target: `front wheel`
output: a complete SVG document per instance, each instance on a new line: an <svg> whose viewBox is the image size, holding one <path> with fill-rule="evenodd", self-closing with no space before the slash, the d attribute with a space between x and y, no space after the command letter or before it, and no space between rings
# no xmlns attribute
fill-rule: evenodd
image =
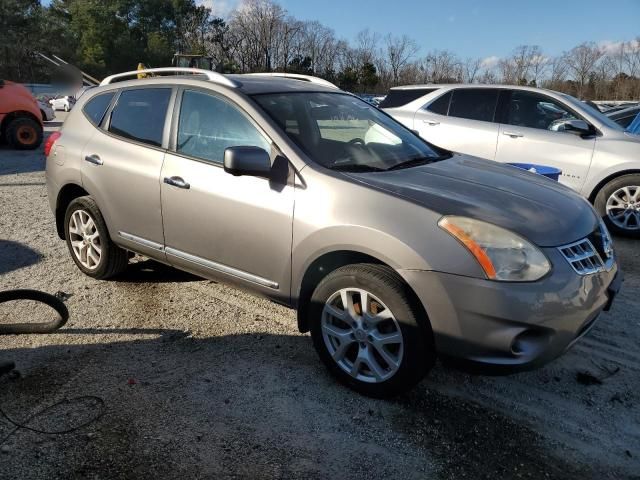
<svg viewBox="0 0 640 480"><path fill-rule="evenodd" d="M107 279L125 270L128 264L128 252L114 244L110 237L104 220L96 203L91 197L86 196L77 198L70 203L66 211L64 223L66 242L71 255L78 268L88 276L98 279Z"/></svg>
<svg viewBox="0 0 640 480"><path fill-rule="evenodd" d="M434 364L435 352L432 331L428 320L409 293L408 288L399 275L390 268L372 264L357 264L339 268L323 279L317 287L312 297L310 309L311 334L315 349L331 373L340 381L354 390L369 396L381 398L396 395L411 388L425 376Z"/></svg>
<svg viewBox="0 0 640 480"><path fill-rule="evenodd" d="M594 203L595 208L605 221L612 232L623 235L633 237L640 238L640 174L629 174L614 179L605 185L598 194Z"/></svg>

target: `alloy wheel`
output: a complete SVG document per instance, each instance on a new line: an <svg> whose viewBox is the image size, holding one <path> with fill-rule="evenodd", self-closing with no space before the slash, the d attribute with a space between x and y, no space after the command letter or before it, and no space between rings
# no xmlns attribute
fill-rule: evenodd
<svg viewBox="0 0 640 480"><path fill-rule="evenodd" d="M68 232L71 245L75 256L82 266L90 270L96 269L100 263L102 252L102 244L98 230L92 217L85 210L75 210L72 214L69 223Z"/></svg>
<svg viewBox="0 0 640 480"><path fill-rule="evenodd" d="M344 288L331 295L324 305L321 322L321 329L324 342L329 353L338 366L352 377L358 380L370 383L379 383L391 378L399 369L403 356L403 338L398 322L389 308L378 298L366 290L355 288Z"/></svg>
<svg viewBox="0 0 640 480"><path fill-rule="evenodd" d="M606 204L606 211L608 219L619 228L630 231L636 231L640 230L640 186L625 186L613 192L609 197Z"/></svg>

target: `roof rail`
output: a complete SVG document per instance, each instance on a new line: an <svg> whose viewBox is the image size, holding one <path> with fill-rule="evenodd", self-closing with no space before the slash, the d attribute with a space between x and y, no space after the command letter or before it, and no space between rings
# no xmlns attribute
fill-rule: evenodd
<svg viewBox="0 0 640 480"><path fill-rule="evenodd" d="M177 74L180 73L198 75L205 75L207 79L218 84L234 88L236 88L240 85L222 74L208 70L194 68L178 67L164 67L160 68L155 68L131 71L112 75L107 77L100 82L100 86L112 84L114 80L126 77L135 76L139 74L173 73Z"/></svg>
<svg viewBox="0 0 640 480"><path fill-rule="evenodd" d="M324 79L318 77L300 74L293 73L277 72L269 72L267 73L252 73L246 75L262 76L281 77L299 80L317 84L332 88L339 89L336 85Z"/></svg>

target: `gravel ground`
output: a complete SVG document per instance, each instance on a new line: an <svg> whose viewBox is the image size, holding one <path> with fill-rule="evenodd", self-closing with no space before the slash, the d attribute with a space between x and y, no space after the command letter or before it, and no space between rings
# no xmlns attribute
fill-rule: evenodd
<svg viewBox="0 0 640 480"><path fill-rule="evenodd" d="M640 296L640 243L618 238L615 243L627 279L611 312L603 315L593 330L562 358L537 371L502 377L476 376L439 364L415 390L390 402L364 398L336 384L320 363L307 336L297 332L294 312L224 285L194 277L140 258L118 280L99 282L82 275L71 262L65 244L57 238L47 202L42 153L16 152L0 148L0 289L31 288L68 293L69 323L55 335L0 336L0 359L14 359L19 375L0 377L0 407L12 418L20 421L63 399L71 399L35 417L28 425L36 429L61 430L104 414L87 426L67 435L46 435L15 428L0 417L0 478L360 478L524 478L601 479L640 478ZM17 310L6 304L0 308L0 321L6 322ZM45 315L36 309L31 318Z"/></svg>

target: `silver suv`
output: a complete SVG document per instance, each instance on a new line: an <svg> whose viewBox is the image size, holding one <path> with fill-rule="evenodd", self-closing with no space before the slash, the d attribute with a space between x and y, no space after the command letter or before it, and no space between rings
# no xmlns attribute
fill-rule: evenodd
<svg viewBox="0 0 640 480"><path fill-rule="evenodd" d="M508 370L536 367L560 355L591 327L602 310L608 309L621 281L608 231L587 201L562 185L526 171L442 150L429 144L375 107L315 78L290 79L264 75L223 75L195 70L191 76L170 76L115 82L140 71L111 77L79 99L58 136L52 136L46 146L48 195L60 238L66 240L72 259L83 273L102 280L124 271L132 251L202 276L229 282L297 309L300 332L309 332L322 361L339 380L362 393L374 396L390 396L411 387L431 369L437 353Z"/></svg>
<svg viewBox="0 0 640 480"><path fill-rule="evenodd" d="M562 169L560 181L589 199L613 232L640 238L640 136L626 132L621 126L586 103L562 93L530 87L517 86L467 85L421 85L393 88L379 107L432 143L446 149L500 162L517 162L548 165Z"/></svg>

